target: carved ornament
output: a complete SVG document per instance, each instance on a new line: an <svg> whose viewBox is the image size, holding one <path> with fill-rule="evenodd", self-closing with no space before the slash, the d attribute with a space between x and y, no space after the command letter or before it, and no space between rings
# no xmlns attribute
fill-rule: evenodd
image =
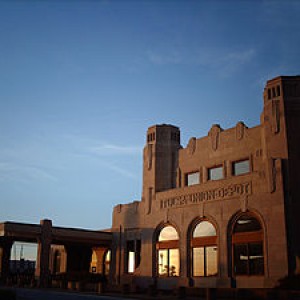
<svg viewBox="0 0 300 300"><path fill-rule="evenodd" d="M218 124L214 124L210 130L208 134L211 140L212 149L215 151L218 149L219 143L220 132L223 130Z"/></svg>
<svg viewBox="0 0 300 300"><path fill-rule="evenodd" d="M190 139L187 146L188 150L188 153L191 155L193 155L196 149L196 139L197 138L194 137L190 138Z"/></svg>

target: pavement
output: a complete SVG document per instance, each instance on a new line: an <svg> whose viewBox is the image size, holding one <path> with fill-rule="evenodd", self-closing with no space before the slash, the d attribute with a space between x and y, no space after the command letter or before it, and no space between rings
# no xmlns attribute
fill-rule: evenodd
<svg viewBox="0 0 300 300"><path fill-rule="evenodd" d="M120 296L103 295L84 293L65 291L37 289L17 288L4 288L15 291L17 297L16 300L120 300L124 300L124 297ZM127 300L136 300L136 298L127 298Z"/></svg>
<svg viewBox="0 0 300 300"><path fill-rule="evenodd" d="M156 299L163 300L168 300L179 299L178 296L160 294L156 296L145 294L113 294L109 293L105 294L99 294L83 292L73 291L60 290L48 289L40 289L12 287L0 287L0 289L7 289L15 291L17 297L16 300L125 300L152 300ZM191 298L189 297L185 300L201 299L201 297L195 298ZM2 300L1 295L0 296L0 300Z"/></svg>

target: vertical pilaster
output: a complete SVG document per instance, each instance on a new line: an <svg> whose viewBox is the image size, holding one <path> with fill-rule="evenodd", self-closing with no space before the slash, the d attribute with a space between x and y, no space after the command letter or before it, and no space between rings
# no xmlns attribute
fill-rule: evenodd
<svg viewBox="0 0 300 300"><path fill-rule="evenodd" d="M0 249L0 260L1 266L0 264L1 274L1 281L5 283L9 274L9 265L11 249L13 243L11 240L7 240L3 242L3 244Z"/></svg>
<svg viewBox="0 0 300 300"><path fill-rule="evenodd" d="M41 234L40 238L38 242L38 250L37 261L36 274L35 272L36 277L39 277L39 285L42 287L47 287L49 282L49 277L50 273L49 264L50 250L52 238L52 221L50 220L41 220L40 225L41 223Z"/></svg>

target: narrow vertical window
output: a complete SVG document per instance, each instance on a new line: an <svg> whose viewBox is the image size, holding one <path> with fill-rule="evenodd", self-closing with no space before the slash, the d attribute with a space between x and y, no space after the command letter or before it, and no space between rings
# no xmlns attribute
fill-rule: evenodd
<svg viewBox="0 0 300 300"><path fill-rule="evenodd" d="M60 273L61 263L61 252L58 250L56 250L54 256L54 263L53 270L55 274Z"/></svg>
<svg viewBox="0 0 300 300"><path fill-rule="evenodd" d="M127 273L133 273L135 268L135 256L134 245L134 241L127 241Z"/></svg>
<svg viewBox="0 0 300 300"><path fill-rule="evenodd" d="M129 240L128 242L127 240L126 251L126 272L130 274L133 274L140 263L141 241L139 240Z"/></svg>
<svg viewBox="0 0 300 300"><path fill-rule="evenodd" d="M111 255L111 250L107 250L106 254L105 252L104 261L104 271L103 273L107 276L108 276L110 271Z"/></svg>
<svg viewBox="0 0 300 300"><path fill-rule="evenodd" d="M280 85L277 85L277 96L280 96Z"/></svg>
<svg viewBox="0 0 300 300"><path fill-rule="evenodd" d="M273 98L277 96L276 95L275 87L273 87L272 90L272 96Z"/></svg>
<svg viewBox="0 0 300 300"><path fill-rule="evenodd" d="M271 97L271 89L268 89L268 98L270 101Z"/></svg>

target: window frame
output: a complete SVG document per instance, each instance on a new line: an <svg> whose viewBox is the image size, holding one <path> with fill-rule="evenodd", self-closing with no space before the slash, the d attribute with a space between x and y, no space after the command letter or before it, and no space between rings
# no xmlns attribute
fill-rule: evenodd
<svg viewBox="0 0 300 300"><path fill-rule="evenodd" d="M141 240L139 239L130 239L126 241L125 263L125 273L129 275L133 275L138 267L139 267L141 258ZM131 257L133 258L133 270L131 271L129 271ZM133 256L131 256L130 257L130 253L133 253ZM129 246L131 243L133 247L129 247Z"/></svg>
<svg viewBox="0 0 300 300"><path fill-rule="evenodd" d="M231 162L232 174L234 176L241 176L250 174L252 171L252 163L250 157L247 157L247 158L236 160L235 160ZM246 162L247 160L249 164L249 168L248 172L245 172L240 174L236 174L235 169L235 164L241 163L242 162Z"/></svg>
<svg viewBox="0 0 300 300"><path fill-rule="evenodd" d="M201 183L201 178L200 171L198 170L194 170L196 171L190 171L192 172L185 173L185 186L189 186L187 187L197 185ZM198 174L198 183L190 184L188 184L188 180L189 182L188 178L191 174L192 175L194 174Z"/></svg>
<svg viewBox="0 0 300 300"><path fill-rule="evenodd" d="M111 267L112 255L112 251L110 248L106 250L103 256L102 267L103 273L105 276L109 276ZM108 258L109 256L109 260Z"/></svg>
<svg viewBox="0 0 300 300"><path fill-rule="evenodd" d="M221 164L217 165L207 168L207 181L216 181L225 179L225 171L224 164ZM212 179L210 175L210 171L215 169L222 169L222 177L217 179Z"/></svg>

